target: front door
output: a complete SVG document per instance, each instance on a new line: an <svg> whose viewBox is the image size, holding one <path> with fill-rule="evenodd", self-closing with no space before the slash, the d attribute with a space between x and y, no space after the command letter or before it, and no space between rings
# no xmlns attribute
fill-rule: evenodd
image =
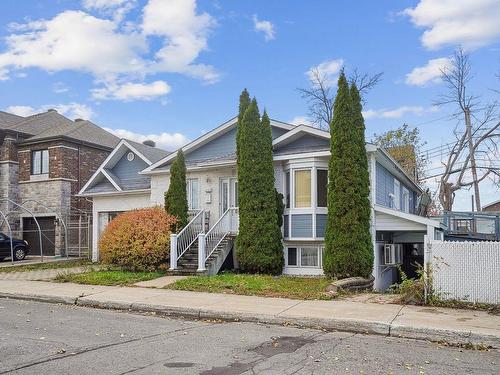
<svg viewBox="0 0 500 375"><path fill-rule="evenodd" d="M229 208L236 207L238 206L238 185L237 178L222 178L220 181L220 216Z"/></svg>

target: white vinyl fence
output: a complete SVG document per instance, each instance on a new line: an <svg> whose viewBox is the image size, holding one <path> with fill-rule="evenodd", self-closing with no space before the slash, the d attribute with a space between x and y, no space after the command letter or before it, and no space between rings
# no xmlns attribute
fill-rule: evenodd
<svg viewBox="0 0 500 375"><path fill-rule="evenodd" d="M432 240L425 242L425 263L431 265L432 287L439 298L451 300L451 299L479 303L487 303L496 304L500 303L500 242L489 241L477 242L467 241L461 242Z"/></svg>

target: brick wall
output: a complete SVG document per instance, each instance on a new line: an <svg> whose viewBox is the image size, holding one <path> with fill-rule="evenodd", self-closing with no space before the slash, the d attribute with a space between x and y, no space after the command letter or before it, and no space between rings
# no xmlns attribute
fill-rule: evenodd
<svg viewBox="0 0 500 375"><path fill-rule="evenodd" d="M16 162L18 161L17 156L17 151L15 143L15 140L7 135L4 140L0 145L0 161L12 161Z"/></svg>
<svg viewBox="0 0 500 375"><path fill-rule="evenodd" d="M78 198L74 196L96 171L110 152L87 146L74 143L67 141L52 141L33 145L20 145L18 148L17 157L19 161L19 180L22 184L27 183L27 187L23 189L25 196L29 195L28 191L31 189L37 190L45 186L49 188L49 182L53 180L63 180L68 182L70 187L69 189L71 206L83 210L91 210L92 203L83 198ZM33 151L48 149L49 153L49 172L47 180L41 179L38 181L33 181L39 176L31 176L31 156ZM67 189L58 189L57 195L66 190ZM47 197L47 200L53 202L53 198Z"/></svg>
<svg viewBox="0 0 500 375"><path fill-rule="evenodd" d="M500 212L500 202L498 202L494 204L489 206L482 211L489 212Z"/></svg>

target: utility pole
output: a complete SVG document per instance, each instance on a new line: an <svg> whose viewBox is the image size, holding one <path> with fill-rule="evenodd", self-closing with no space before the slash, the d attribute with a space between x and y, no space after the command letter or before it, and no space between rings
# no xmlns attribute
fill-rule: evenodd
<svg viewBox="0 0 500 375"><path fill-rule="evenodd" d="M477 175L476 165L474 151L474 146L472 138L472 127L470 115L470 109L468 106L464 108L466 128L468 142L469 152L469 158L471 166L471 170L473 182L474 192L475 199L476 211L481 211L480 197L479 186Z"/></svg>

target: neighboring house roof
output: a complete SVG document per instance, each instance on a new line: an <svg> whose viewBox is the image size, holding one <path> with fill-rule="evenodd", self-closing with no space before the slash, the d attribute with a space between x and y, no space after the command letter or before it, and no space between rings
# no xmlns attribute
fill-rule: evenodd
<svg viewBox="0 0 500 375"><path fill-rule="evenodd" d="M498 200L497 200L483 206L482 209L483 210L488 209L488 208L496 205L500 203L500 199Z"/></svg>
<svg viewBox="0 0 500 375"><path fill-rule="evenodd" d="M0 111L0 129L4 129L9 127L9 126L22 120L24 118L23 117L5 112L4 111Z"/></svg>
<svg viewBox="0 0 500 375"><path fill-rule="evenodd" d="M0 123L0 125L3 129L18 132L27 135L25 140L20 143L28 144L58 138L65 138L71 141L85 143L112 149L118 144L119 138L95 124L87 120L79 120L73 121L53 110L48 111L23 118L19 117L18 121L11 121L5 124Z"/></svg>
<svg viewBox="0 0 500 375"><path fill-rule="evenodd" d="M155 162L171 154L167 151L125 139L121 139L114 149L80 191L79 195L87 196L122 193L131 193L146 190L150 188L150 177L138 174L141 170ZM128 160L128 155L131 151L134 155L134 158Z"/></svg>

